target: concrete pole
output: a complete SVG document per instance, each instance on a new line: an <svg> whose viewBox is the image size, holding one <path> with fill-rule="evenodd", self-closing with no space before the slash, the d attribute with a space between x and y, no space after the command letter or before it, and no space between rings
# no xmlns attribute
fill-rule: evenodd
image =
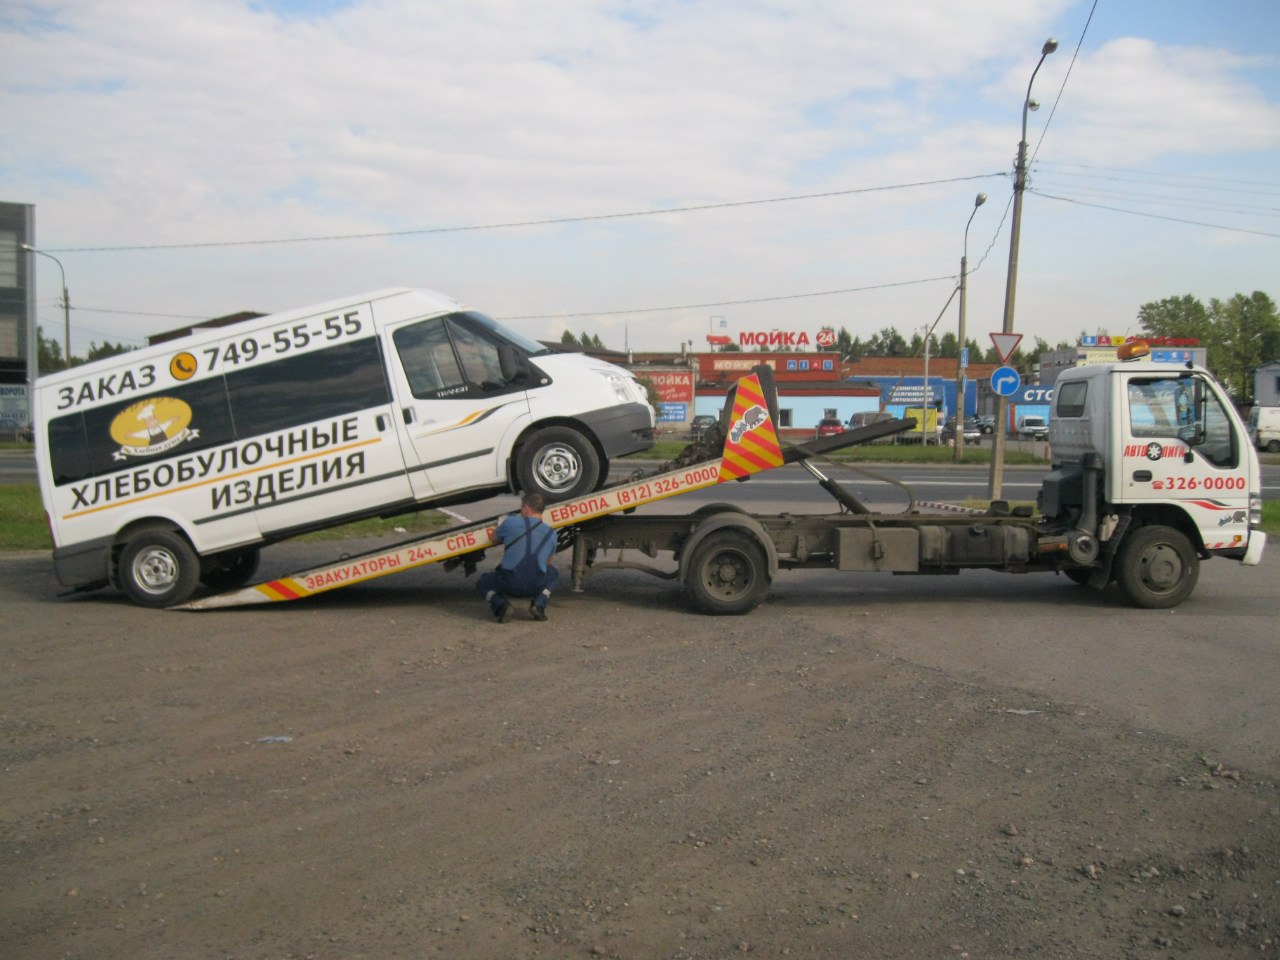
<svg viewBox="0 0 1280 960"><path fill-rule="evenodd" d="M1041 57L1029 81L1022 111L1021 139L1018 146L1015 169L1013 208L1002 332L1006 334L1013 334L1023 193L1025 189L1027 174L1027 113L1038 107L1030 96L1035 77L1046 57L1057 49L1057 41L1051 38L1043 44ZM989 497L993 500L1001 499L1008 409L1007 398L1002 395L998 398L989 483Z"/></svg>

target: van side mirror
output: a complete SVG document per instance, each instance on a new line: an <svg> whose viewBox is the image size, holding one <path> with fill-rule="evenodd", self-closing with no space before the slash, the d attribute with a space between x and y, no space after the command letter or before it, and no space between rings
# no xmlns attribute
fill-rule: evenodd
<svg viewBox="0 0 1280 960"><path fill-rule="evenodd" d="M529 369L520 353L511 344L498 344L498 355L500 371L504 379L509 383L527 379L529 374Z"/></svg>

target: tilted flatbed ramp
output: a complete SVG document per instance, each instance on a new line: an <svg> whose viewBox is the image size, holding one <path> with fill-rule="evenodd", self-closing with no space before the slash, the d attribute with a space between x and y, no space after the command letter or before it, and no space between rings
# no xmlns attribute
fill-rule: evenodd
<svg viewBox="0 0 1280 960"><path fill-rule="evenodd" d="M780 465L907 430L915 421L895 420L853 430L783 451L776 431L777 407L770 369L757 367L757 372L740 379L725 407L729 412L721 456L601 489L589 495L552 504L545 510L544 519L553 528L564 528L609 514L622 512L688 492L739 480ZM399 572L461 557L497 545L494 535L499 517L493 517L309 568L290 575L178 605L175 610L203 610L295 600Z"/></svg>

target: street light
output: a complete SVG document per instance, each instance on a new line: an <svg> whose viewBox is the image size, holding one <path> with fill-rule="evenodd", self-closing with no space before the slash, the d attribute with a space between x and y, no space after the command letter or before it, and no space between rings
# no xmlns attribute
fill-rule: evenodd
<svg viewBox="0 0 1280 960"><path fill-rule="evenodd" d="M1009 334L1013 333L1022 204L1027 174L1027 113L1038 108L1038 103L1031 98L1031 90L1037 73L1046 58L1058 48L1058 42L1050 37L1043 45L1041 57L1031 75L1022 109L1021 136L1016 157L1009 260L1007 274L1002 333ZM994 431L989 488L989 495L992 500L1001 498L1002 489L1007 411L1007 398L1000 394L997 399L997 418Z"/></svg>
<svg viewBox="0 0 1280 960"><path fill-rule="evenodd" d="M963 456L966 385L966 368L964 355L966 340L967 242L969 229L978 208L986 202L986 194L980 192L975 197L974 206L965 228L960 272L958 342L957 359L957 399L953 434L954 446L954 462L960 462Z"/></svg>
<svg viewBox="0 0 1280 960"><path fill-rule="evenodd" d="M69 313L69 298L66 284L65 271L60 261L51 254L24 243L21 248L27 251L50 259L58 266L61 276L62 305L64 314L65 342L65 367L69 368L71 364L71 333Z"/></svg>

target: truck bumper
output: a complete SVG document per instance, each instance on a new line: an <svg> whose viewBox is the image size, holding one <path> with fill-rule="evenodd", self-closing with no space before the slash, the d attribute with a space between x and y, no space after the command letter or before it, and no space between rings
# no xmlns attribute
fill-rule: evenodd
<svg viewBox="0 0 1280 960"><path fill-rule="evenodd" d="M1258 530L1251 530L1248 545L1241 561L1243 565L1256 565L1260 563L1265 548L1267 536L1265 532Z"/></svg>

